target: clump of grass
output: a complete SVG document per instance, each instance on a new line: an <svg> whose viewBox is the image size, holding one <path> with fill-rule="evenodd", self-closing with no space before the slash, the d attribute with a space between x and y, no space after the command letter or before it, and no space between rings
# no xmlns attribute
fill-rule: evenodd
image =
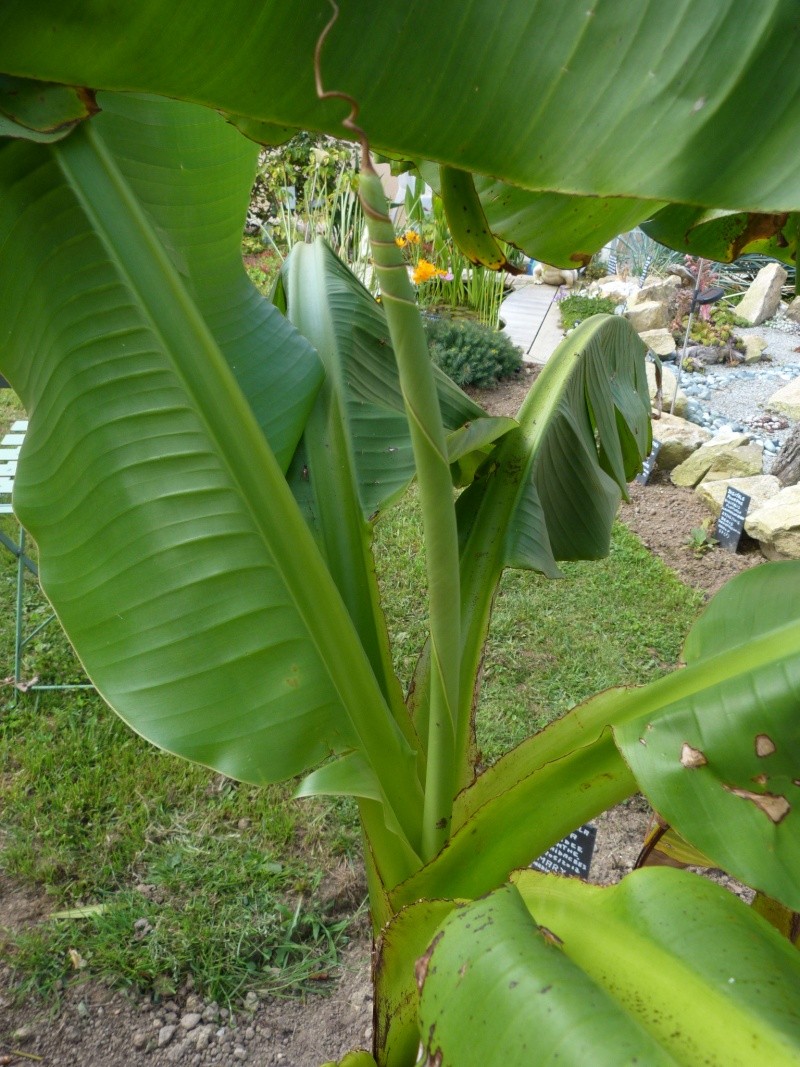
<svg viewBox="0 0 800 1067"><path fill-rule="evenodd" d="M47 992L74 972L69 950L75 950L95 975L161 995L172 994L189 975L205 996L227 1002L248 988L278 990L301 987L315 975L334 968L350 918L334 912L325 896L322 871L342 861L351 864L358 842L353 805L339 805L334 829L334 813L321 801L300 804L291 799L291 784L253 789L158 751L131 732L96 696L49 693L36 701L31 695L5 711L0 734L4 845L0 865L9 875L44 886L58 909L100 904L103 910L84 919L47 921L8 942L15 966L23 978L21 989Z"/></svg>
<svg viewBox="0 0 800 1067"><path fill-rule="evenodd" d="M592 297L581 294L573 294L560 301L558 305L561 317L562 327L565 331L571 329L579 323L597 314L613 314L616 306L612 299L600 297Z"/></svg>

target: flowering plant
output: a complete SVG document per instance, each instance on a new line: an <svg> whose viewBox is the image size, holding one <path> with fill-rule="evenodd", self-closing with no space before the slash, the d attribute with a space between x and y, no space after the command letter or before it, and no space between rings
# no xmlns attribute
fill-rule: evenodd
<svg viewBox="0 0 800 1067"><path fill-rule="evenodd" d="M482 267L472 265L454 244L446 220L442 202L434 195L432 212L427 216L418 197L409 192L406 197L405 212L406 229L395 237L395 243L403 250L412 282L417 288L417 298L420 305L429 308L466 308L475 313L480 321L493 328L497 327L503 284L501 276Z"/></svg>

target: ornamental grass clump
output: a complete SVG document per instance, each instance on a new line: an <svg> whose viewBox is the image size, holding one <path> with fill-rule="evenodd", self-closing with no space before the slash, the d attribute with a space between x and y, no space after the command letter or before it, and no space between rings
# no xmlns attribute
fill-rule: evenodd
<svg viewBox="0 0 800 1067"><path fill-rule="evenodd" d="M430 316L425 318L425 329L432 360L459 386L471 385L481 388L491 388L501 379L507 378L519 373L522 366L521 352L506 335L468 319L454 319L442 316Z"/></svg>

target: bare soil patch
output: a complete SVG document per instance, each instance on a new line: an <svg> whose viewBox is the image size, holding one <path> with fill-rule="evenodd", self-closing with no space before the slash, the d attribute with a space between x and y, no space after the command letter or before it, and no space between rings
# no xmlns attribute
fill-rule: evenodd
<svg viewBox="0 0 800 1067"><path fill-rule="evenodd" d="M251 1000L227 1019L211 1010L187 987L170 1001L158 1003L91 981L77 980L64 991L59 1005L45 1004L33 997L16 1006L13 1001L11 964L2 958L4 930L18 930L42 919L49 911L47 899L34 889L17 884L0 875L0 1067L41 1064L45 1067L166 1067L173 1063L202 1067L237 1067L242 1064L313 1067L356 1047L369 1047L372 1023L372 1000L369 971L370 945L362 929L343 957L341 971L316 994L300 998ZM736 555L715 549L699 557L685 544L691 532L709 514L690 491L676 488L663 479L646 486L631 486L631 500L621 509L621 520L687 584L711 594L737 573L763 560L752 542ZM641 797L634 797L598 818L598 835L591 880L603 885L616 882L634 865L651 813ZM515 415L538 371L528 365L519 377L490 390L470 392L492 415ZM204 1016L189 1030L180 1023L191 1012ZM175 1028L168 1040L159 1046L169 1026Z"/></svg>

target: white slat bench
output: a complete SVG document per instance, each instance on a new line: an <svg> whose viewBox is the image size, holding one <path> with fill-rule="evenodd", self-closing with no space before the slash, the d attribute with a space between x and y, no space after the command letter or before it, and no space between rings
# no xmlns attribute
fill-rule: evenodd
<svg viewBox="0 0 800 1067"><path fill-rule="evenodd" d="M26 570L38 578L38 566L26 553L26 533L21 524L17 524L19 533L16 542L0 528L0 544L10 551L17 561L17 583L16 587L14 669L13 677L6 680L13 683L18 692L34 689L92 689L93 685L85 683L53 684L49 685L39 684L37 678L28 683L22 679L22 656L24 648L41 629L55 619L55 615L50 616L27 635L23 635L25 574ZM10 429L0 441L0 516L15 516L12 504L12 495L18 460L28 426L27 420L20 420L13 423Z"/></svg>

